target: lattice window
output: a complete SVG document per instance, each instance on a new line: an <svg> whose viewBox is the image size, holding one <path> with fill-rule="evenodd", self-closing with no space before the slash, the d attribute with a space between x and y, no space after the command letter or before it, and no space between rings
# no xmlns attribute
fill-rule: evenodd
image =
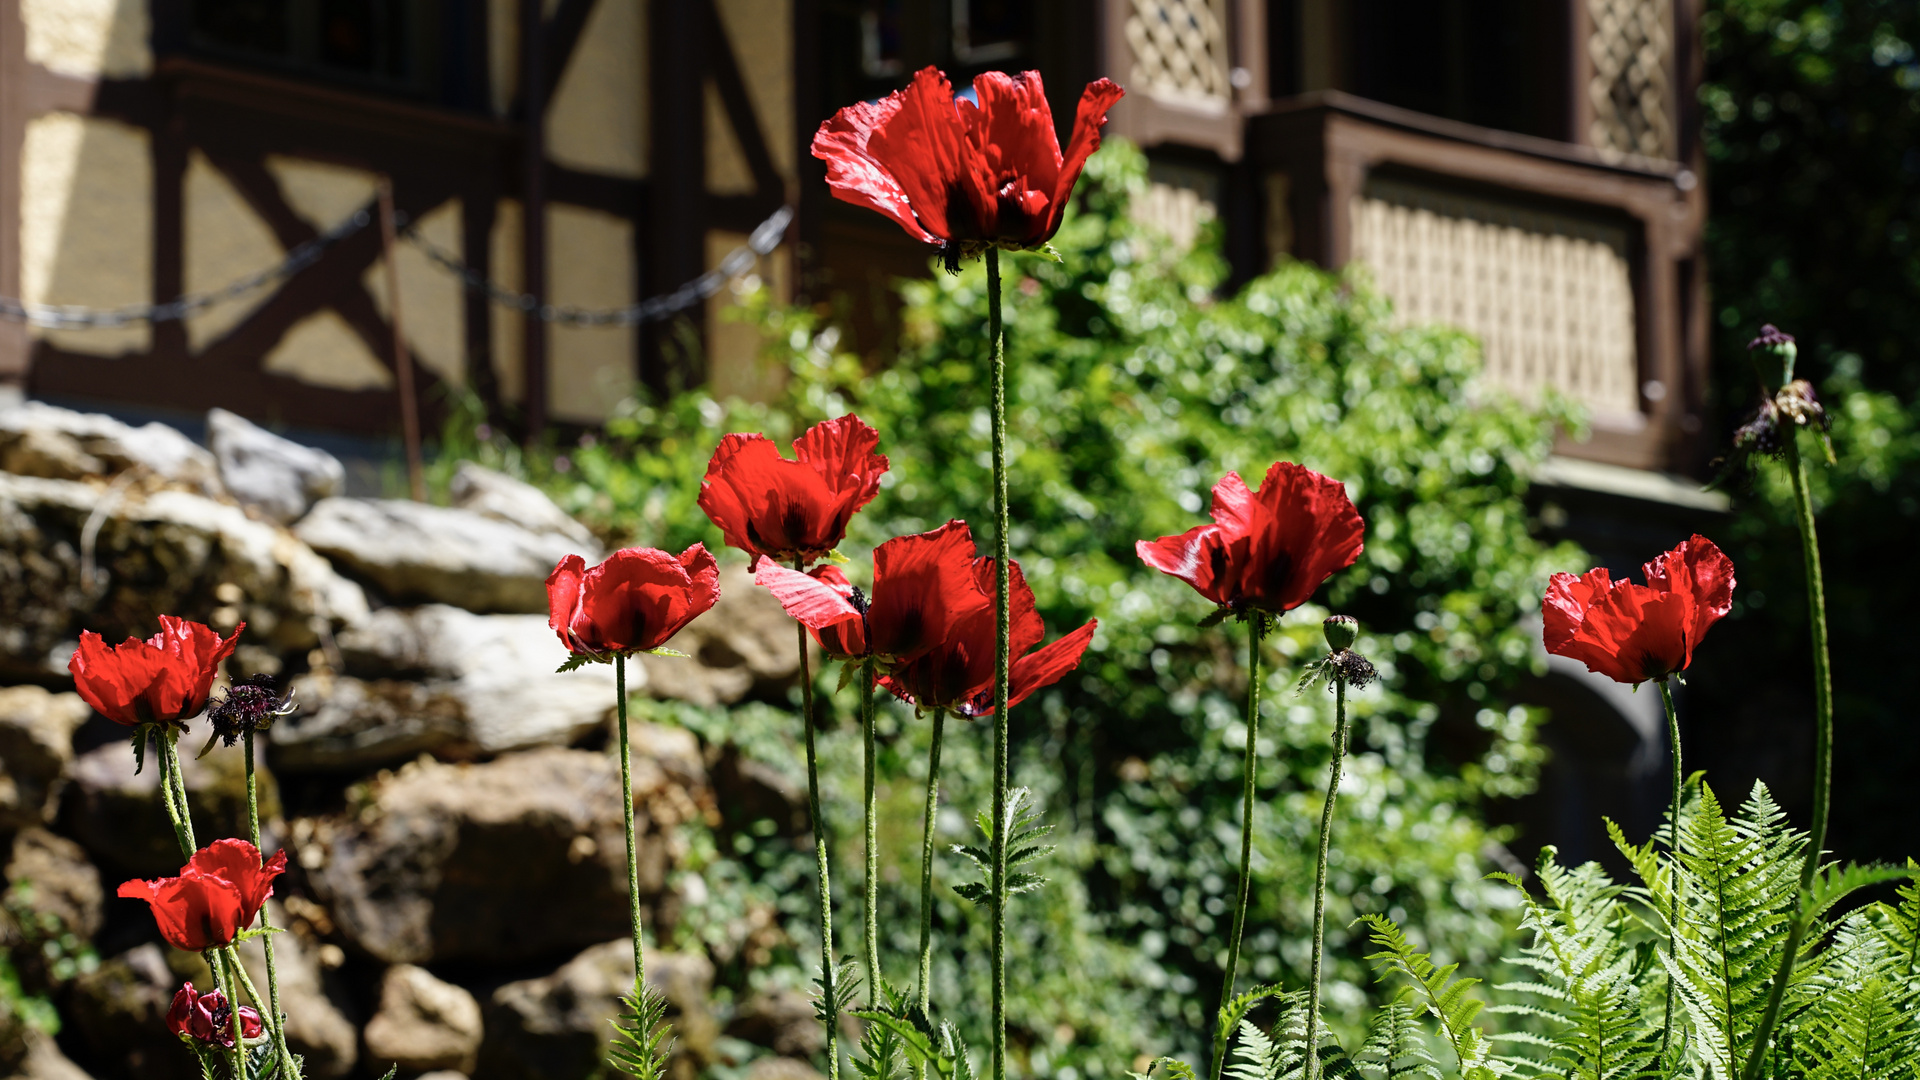
<svg viewBox="0 0 1920 1080"><path fill-rule="evenodd" d="M1134 57L1132 84L1155 96L1215 106L1224 105L1230 96L1230 65L1226 33L1225 0L1132 0L1132 13L1126 22L1126 34Z"/></svg>
<svg viewBox="0 0 1920 1080"><path fill-rule="evenodd" d="M1675 125L1672 113L1674 29L1672 0L1586 0L1592 26L1588 47L1593 72L1587 89L1593 116L1589 141L1602 150L1671 160L1676 156Z"/></svg>
<svg viewBox="0 0 1920 1080"><path fill-rule="evenodd" d="M1369 266L1381 291L1393 301L1401 324L1445 324L1470 332L1480 339L1488 376L1525 399L1537 400L1544 389L1553 388L1587 405L1596 414L1627 421L1639 414L1635 315L1626 227L1606 221L1505 205L1490 199L1457 195L1409 182L1374 179L1351 204L1352 257Z"/></svg>

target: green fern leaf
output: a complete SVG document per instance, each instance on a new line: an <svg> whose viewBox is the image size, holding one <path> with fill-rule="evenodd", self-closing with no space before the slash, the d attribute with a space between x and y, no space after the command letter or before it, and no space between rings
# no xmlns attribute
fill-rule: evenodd
<svg viewBox="0 0 1920 1080"><path fill-rule="evenodd" d="M901 1035L893 1028L885 1024L869 1023L864 1026L853 1064L861 1080L907 1080L906 1051ZM881 999L879 1008L872 1010L896 1019L907 1020L911 1005L905 994L882 978L876 996Z"/></svg>
<svg viewBox="0 0 1920 1080"><path fill-rule="evenodd" d="M1231 999L1220 1011L1216 1019L1215 1039L1217 1043L1227 1041L1235 1031L1242 1027L1242 1022L1250 1009L1260 1001L1270 997L1289 998L1296 996L1286 994L1279 985L1270 984L1255 988Z"/></svg>
<svg viewBox="0 0 1920 1080"><path fill-rule="evenodd" d="M1442 1080L1439 1063L1432 1054L1418 1025L1418 1014L1408 999L1409 991L1403 991L1377 1014L1370 1028L1368 1037L1356 1059L1357 1068L1362 1075L1390 1080L1421 1078L1425 1080Z"/></svg>
<svg viewBox="0 0 1920 1080"><path fill-rule="evenodd" d="M1879 906L1858 911L1838 928L1817 972L1808 982L1806 1004L1788 1023L1778 1043L1781 1056L1790 1059L1789 1074L1813 1080L1854 1080L1865 1076L1880 1080L1915 1080L1920 1077L1920 996L1904 977L1905 956L1891 949L1882 925L1888 910Z"/></svg>
<svg viewBox="0 0 1920 1080"><path fill-rule="evenodd" d="M658 992L637 978L632 990L620 999L621 1013L611 1020L615 1033L607 1051L611 1065L637 1080L664 1080L673 1046L670 1036L671 1030L665 1019L666 999Z"/></svg>
<svg viewBox="0 0 1920 1080"><path fill-rule="evenodd" d="M1514 1063L1495 1056L1485 1032L1473 1022L1485 1004L1467 992L1480 981L1472 978L1455 978L1458 964L1435 966L1428 955L1415 949L1395 922L1378 915L1366 915L1360 920L1369 926L1371 941L1378 951L1368 956L1382 974L1397 973L1412 981L1414 991L1428 1012L1439 1021L1442 1033L1457 1057L1462 1075L1470 1080L1503 1076L1513 1071Z"/></svg>

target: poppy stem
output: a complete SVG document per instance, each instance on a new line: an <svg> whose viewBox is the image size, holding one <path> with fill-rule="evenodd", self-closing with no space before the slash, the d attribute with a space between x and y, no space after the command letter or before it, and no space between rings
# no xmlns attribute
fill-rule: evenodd
<svg viewBox="0 0 1920 1080"><path fill-rule="evenodd" d="M871 1006L877 1008L883 1005L879 954L878 887L879 861L877 843L875 715L873 688L875 676L875 662L869 659L864 662L860 681L862 717L864 732L865 885L865 933L868 997Z"/></svg>
<svg viewBox="0 0 1920 1080"><path fill-rule="evenodd" d="M616 707L622 783L624 827L626 846L631 935L636 974L634 991L636 998L641 996L645 981L641 912L637 863L637 842L634 813L627 697L624 655L616 653L614 660L616 679Z"/></svg>
<svg viewBox="0 0 1920 1080"><path fill-rule="evenodd" d="M996 557L994 714L995 720L991 901L993 982L992 989L992 1080L1006 1080L1006 937L1009 757L1010 637L1010 551L1006 440L1006 364L1002 333L1001 280L998 248L989 246L985 252L990 348L993 483Z"/></svg>
<svg viewBox="0 0 1920 1080"><path fill-rule="evenodd" d="M1670 909L1669 954L1678 966L1678 942L1686 878L1680 859L1680 837L1684 782L1680 733L1671 687L1671 677L1657 680L1668 724L1670 745L1672 799L1670 823L1670 847L1674 862L1674 876ZM1665 1011L1657 1062L1665 1062L1672 1030L1677 988L1675 981L1669 977L1666 994Z"/></svg>
<svg viewBox="0 0 1920 1080"><path fill-rule="evenodd" d="M168 814L184 859L190 860L198 848L193 830L183 777L173 734L163 727L155 730L161 757L163 803Z"/></svg>
<svg viewBox="0 0 1920 1080"><path fill-rule="evenodd" d="M1326 882L1332 824L1338 790L1341 780L1348 733L1348 724L1345 703L1346 679L1336 671L1333 680L1336 697L1336 726L1333 738L1333 753L1330 776L1321 824L1315 878L1313 932L1307 1007L1306 1080L1317 1080L1321 1075L1321 1064L1318 1051L1321 1030L1319 1012L1324 940Z"/></svg>
<svg viewBox="0 0 1920 1080"><path fill-rule="evenodd" d="M235 1080L247 1080L246 1060L247 1056L244 1040L243 1021L237 983L229 963L233 960L229 948L211 949L205 954L218 987L226 999L233 1041L231 1070Z"/></svg>
<svg viewBox="0 0 1920 1080"><path fill-rule="evenodd" d="M1233 997L1251 884L1250 862L1257 775L1257 747L1261 677L1261 643L1265 627L1265 616L1261 611L1251 611L1248 620L1248 688L1246 712L1246 740L1243 765L1243 796L1242 839L1239 867L1239 891L1231 934L1219 1015L1224 1016ZM1210 1076L1218 1080L1222 1073L1229 1032L1216 1032Z"/></svg>
<svg viewBox="0 0 1920 1080"><path fill-rule="evenodd" d="M920 909L920 948L916 1000L923 1017L931 1028L930 991L932 956L933 890L933 869L935 860L941 750L946 710L937 708L933 711L927 782L923 836Z"/></svg>
<svg viewBox="0 0 1920 1080"><path fill-rule="evenodd" d="M1824 586L1815 522L1804 462L1797 447L1797 427L1789 426L1783 444L1796 505L1796 518L1805 568L1816 697L1816 734L1812 825L1800 877L1798 902L1781 963L1776 973L1765 1013L1755 1035L1743 1076L1748 1080L1760 1079L1767 1049L1783 1003L1811 917L1810 905L1812 888L1824 851L1829 811L1832 743L1832 699Z"/></svg>
<svg viewBox="0 0 1920 1080"><path fill-rule="evenodd" d="M242 963L239 962L237 946L228 946L229 961L241 984L247 992L249 998L257 1009L262 1004L262 998ZM268 1029L284 1071L282 1075L290 1079L297 1078L300 1074L282 1035L270 1024ZM267 954L272 955L270 946Z"/></svg>
<svg viewBox="0 0 1920 1080"><path fill-rule="evenodd" d="M838 1002L832 933L831 896L827 835L820 804L814 714L814 698L805 625L796 621L808 786L810 822L814 834L820 911L821 955L822 971L820 981L825 1022L829 1080L838 1080L840 1069L838 1050ZM795 569L804 573L804 563L796 558Z"/></svg>
<svg viewBox="0 0 1920 1080"><path fill-rule="evenodd" d="M291 1078L295 1073L285 1039L283 1022L279 1007L277 969L270 916L267 904L262 903L258 916L260 927L267 932L262 940L268 985L268 998L266 1002L266 1018L276 1051ZM250 839L264 866L265 854L261 847L261 833L256 774L255 731L250 726L243 733ZM247 986L249 994L258 1002L258 994L248 979ZM242 978L246 977L244 968L239 968Z"/></svg>

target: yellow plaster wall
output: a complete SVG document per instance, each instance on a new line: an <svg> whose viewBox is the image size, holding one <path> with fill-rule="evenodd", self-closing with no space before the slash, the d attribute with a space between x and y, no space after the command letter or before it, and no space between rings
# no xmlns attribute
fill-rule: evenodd
<svg viewBox="0 0 1920 1080"><path fill-rule="evenodd" d="M395 383L392 373L367 347L361 337L331 308L313 313L290 328L261 365L265 371L316 386L347 391L390 389Z"/></svg>
<svg viewBox="0 0 1920 1080"><path fill-rule="evenodd" d="M402 240L396 252L402 324L413 361L455 387L466 385L463 312L463 285L452 273L432 262L420 248ZM457 199L442 203L421 218L416 228L422 238L444 251L459 254L462 205ZM391 318L385 257L373 263L362 277L363 286L372 294L383 317Z"/></svg>
<svg viewBox="0 0 1920 1080"><path fill-rule="evenodd" d="M185 291L192 294L220 289L245 276L276 266L286 255L271 230L233 186L198 149L190 152L182 195L185 209L184 261ZM189 348L196 353L224 335L273 294L271 289L259 289L233 300L221 302L186 320Z"/></svg>
<svg viewBox="0 0 1920 1080"><path fill-rule="evenodd" d="M29 304L68 304L107 308L152 301L152 169L148 134L142 128L65 113L47 113L27 122L21 160L20 252L23 299ZM73 351L105 356L149 349L150 331L144 323L122 328L75 330L32 330L34 334Z"/></svg>
<svg viewBox="0 0 1920 1080"><path fill-rule="evenodd" d="M488 0L488 57L491 104L496 115L507 116L516 93L519 68L519 20L520 0ZM560 0L544 0L543 12L550 17ZM615 4L640 3L642 0L608 0Z"/></svg>
<svg viewBox="0 0 1920 1080"><path fill-rule="evenodd" d="M135 78L150 75L154 61L148 44L149 28L146 0L19 0L19 14L25 30L26 59L58 73L83 78Z"/></svg>
<svg viewBox="0 0 1920 1080"><path fill-rule="evenodd" d="M719 94L712 82L708 81L704 89L705 115L705 178L707 190L717 194L751 194L755 190L751 172L738 138L730 122Z"/></svg>
<svg viewBox="0 0 1920 1080"><path fill-rule="evenodd" d="M269 155L264 165L274 177L290 207L304 220L318 231L325 232L337 226L372 200L376 192L377 178L373 172L306 159L276 155Z"/></svg>
<svg viewBox="0 0 1920 1080"><path fill-rule="evenodd" d="M796 174L796 137L793 114L793 0L717 0L717 8L777 170L790 181Z"/></svg>
<svg viewBox="0 0 1920 1080"><path fill-rule="evenodd" d="M648 96L647 76L646 6L643 0L603 0L596 4L549 105L547 135L548 158L554 162L586 171L634 179L646 176Z"/></svg>
<svg viewBox="0 0 1920 1080"><path fill-rule="evenodd" d="M618 308L634 301L633 230L629 222L605 213L553 203L548 210L550 302L590 309ZM548 361L551 413L556 419L601 422L632 388L635 369L636 334L633 328L616 326L570 327L555 325L548 330Z"/></svg>
<svg viewBox="0 0 1920 1080"><path fill-rule="evenodd" d="M784 246L761 258L753 271L736 279L705 303L709 388L716 397L734 396L753 401L768 401L785 386L787 372L761 355L765 342L757 328L734 317L740 297L766 284L778 300L791 296L791 257ZM706 250L708 265L715 265L748 240L747 234L719 231L707 233Z"/></svg>

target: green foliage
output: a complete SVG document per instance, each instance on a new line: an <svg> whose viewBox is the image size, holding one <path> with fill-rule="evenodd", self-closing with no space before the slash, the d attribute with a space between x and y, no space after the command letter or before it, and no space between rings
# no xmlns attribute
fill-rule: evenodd
<svg viewBox="0 0 1920 1080"><path fill-rule="evenodd" d="M1438 1022L1441 1033L1455 1054L1460 1074L1470 1080L1499 1076L1511 1070L1511 1065L1495 1056L1486 1033L1474 1022L1485 1004L1468 993L1481 980L1456 976L1457 964L1435 965L1428 954L1417 949L1394 922L1379 916L1364 916L1377 951L1368 957L1385 974L1395 974L1409 981L1413 997Z"/></svg>
<svg viewBox="0 0 1920 1080"><path fill-rule="evenodd" d="M1015 869L1039 860L1054 851L1053 846L1037 843L1054 827L1040 824L1039 812L1030 805L1032 792L1024 787L1008 791L1002 826L1008 838L1006 884L1009 895L1032 892L1043 886L1047 880L1035 872ZM977 904L990 903L993 862L991 850L996 834L990 809L983 809L976 815L976 825L988 848L971 845L954 845L951 850L971 862L980 878L963 882L954 887L957 894Z"/></svg>
<svg viewBox="0 0 1920 1080"><path fill-rule="evenodd" d="M621 1013L609 1021L614 1027L614 1036L608 1047L609 1064L637 1080L664 1080L672 1050L671 1027L665 1019L666 1000L660 992L646 985L643 979L636 978L633 988L620 999Z"/></svg>

